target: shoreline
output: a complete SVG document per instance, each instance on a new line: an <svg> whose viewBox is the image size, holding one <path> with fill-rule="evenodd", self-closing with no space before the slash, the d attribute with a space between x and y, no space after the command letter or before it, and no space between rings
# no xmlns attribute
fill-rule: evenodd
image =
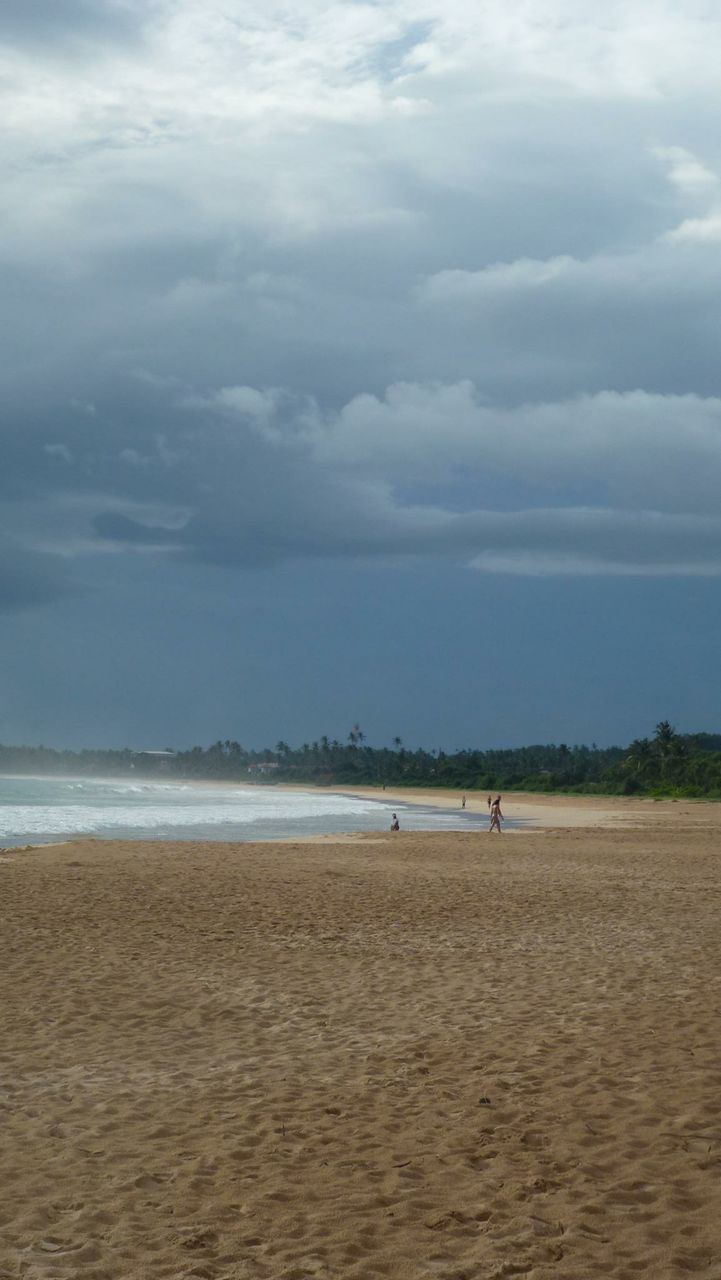
<svg viewBox="0 0 721 1280"><path fill-rule="evenodd" d="M503 798L504 833L515 837L526 832L549 832L584 828L590 830L614 829L618 831L657 825L673 807L674 820L685 825L702 826L721 812L721 802L629 797L605 797L523 792L507 792ZM441 788L407 788L374 786L314 785L297 783L264 783L207 779L140 779L80 777L76 776L58 777L57 781L72 782L86 781L112 785L123 784L189 790L262 793L271 803L273 793L357 798L390 809L432 811L458 815L458 825L443 824L444 831L462 834L471 829L477 837L487 830L488 809L486 793L466 792L466 807L461 807L462 792ZM187 828L180 826L170 835L156 836L149 827L146 833L84 830L48 832L49 840L36 833L21 833L9 844L0 846L0 853L27 848L46 848L88 838L106 843L119 839L145 844L161 839L219 844L294 843L360 842L384 837L385 817L383 825L291 834L244 833L242 825L229 834L187 834ZM55 775L2 775L16 779L53 780Z"/></svg>
<svg viewBox="0 0 721 1280"><path fill-rule="evenodd" d="M629 825L642 825L654 821L660 806L673 803L682 812L686 806L698 805L699 801L659 801L651 798L583 796L525 792L507 792L502 798L503 813L525 825L507 829L507 834L518 835L521 831L578 828L610 828ZM379 801L389 805L415 805L419 807L449 810L484 818L488 815L487 794L466 792L467 801L465 810L460 807L463 792L437 788L397 788L337 786L304 786L300 784L278 784L279 789L324 794L338 794ZM707 801L708 805L717 805L721 814L721 801Z"/></svg>

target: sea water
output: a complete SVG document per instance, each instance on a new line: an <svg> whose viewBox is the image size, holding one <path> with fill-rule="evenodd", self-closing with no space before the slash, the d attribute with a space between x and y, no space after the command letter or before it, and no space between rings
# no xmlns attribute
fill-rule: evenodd
<svg viewBox="0 0 721 1280"><path fill-rule="evenodd" d="M400 804L335 793L286 790L276 786L243 786L134 779L0 777L0 845L8 847L31 843L48 843L79 835L110 838L239 841L281 839L339 832L388 830L392 812L397 812L403 830L451 830L479 824L480 817L458 809L435 809L409 803Z"/></svg>

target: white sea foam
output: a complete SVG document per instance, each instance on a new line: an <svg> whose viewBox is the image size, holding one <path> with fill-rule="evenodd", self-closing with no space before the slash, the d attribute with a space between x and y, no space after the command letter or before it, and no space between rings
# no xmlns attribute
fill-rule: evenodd
<svg viewBox="0 0 721 1280"><path fill-rule="evenodd" d="M16 844L77 834L147 838L239 840L280 838L342 831L387 829L391 807L402 812L402 827L412 829L446 829L468 824L468 819L451 812L388 803L335 793L288 791L273 787L249 787L116 779L19 778L0 777L0 844Z"/></svg>
<svg viewBox="0 0 721 1280"><path fill-rule="evenodd" d="M281 807L272 815L264 805L221 804L209 805L190 805L182 807L150 804L135 808L125 805L99 807L67 805L53 805L40 808L30 805L11 805L0 809L0 838L19 832L37 834L50 832L65 833L81 830L89 832L113 831L120 828L153 830L168 827L223 826L244 826L273 817L277 819L327 816L333 814L348 816L369 813L371 806L356 809L341 805L321 809L312 805L297 805L290 811Z"/></svg>
<svg viewBox="0 0 721 1280"><path fill-rule="evenodd" d="M240 788L166 783L87 780L0 778L0 843L24 836L53 836L76 833L97 834L137 833L147 837L157 834L189 835L215 833L216 838L248 838L248 828L261 828L253 834L260 837L267 826L271 835L286 827L292 830L319 823L324 830L370 818L385 826L385 805L353 797L279 790L275 788Z"/></svg>

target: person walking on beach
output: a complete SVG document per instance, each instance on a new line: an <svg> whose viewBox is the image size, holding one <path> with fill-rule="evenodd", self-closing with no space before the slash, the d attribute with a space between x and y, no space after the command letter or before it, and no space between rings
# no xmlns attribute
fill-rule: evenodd
<svg viewBox="0 0 721 1280"><path fill-rule="evenodd" d="M462 797L461 806L462 809L465 809L466 805L466 798L465 793Z"/></svg>
<svg viewBox="0 0 721 1280"><path fill-rule="evenodd" d="M390 830L393 831L399 831L400 829L399 821L397 816L394 812L392 815L392 820Z"/></svg>
<svg viewBox="0 0 721 1280"><path fill-rule="evenodd" d="M490 794L489 794L487 798L487 803L489 811L490 811L492 804L492 798Z"/></svg>
<svg viewBox="0 0 721 1280"><path fill-rule="evenodd" d="M501 833L501 820L504 818L501 810L501 796L499 795L491 802L490 813L491 821L490 823L489 834L495 830Z"/></svg>

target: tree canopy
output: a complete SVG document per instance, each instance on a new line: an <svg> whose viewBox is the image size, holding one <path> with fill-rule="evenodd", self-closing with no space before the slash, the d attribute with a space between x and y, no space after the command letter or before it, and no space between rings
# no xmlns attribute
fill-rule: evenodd
<svg viewBox="0 0 721 1280"><path fill-rule="evenodd" d="M321 785L430 786L468 791L519 790L598 793L721 796L721 735L703 733L681 736L666 719L657 724L653 737L636 738L627 748L560 744L533 745L510 749L463 749L452 753L405 746L398 735L390 747L371 747L359 723L353 724L344 743L326 736L294 748L281 738L274 748L247 749L234 739L219 740L209 746L158 754L121 750L57 750L40 746L0 746L1 773L72 774L103 776L159 776L268 783L294 782Z"/></svg>

